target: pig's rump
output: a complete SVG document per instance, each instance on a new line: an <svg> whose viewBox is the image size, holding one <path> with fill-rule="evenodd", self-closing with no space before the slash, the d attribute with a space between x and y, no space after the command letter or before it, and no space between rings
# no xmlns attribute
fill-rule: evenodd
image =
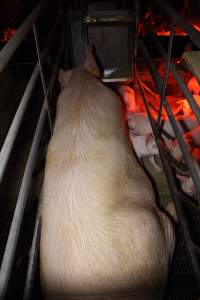
<svg viewBox="0 0 200 300"><path fill-rule="evenodd" d="M129 299L158 299L162 295L166 280L169 257L169 249L166 236L164 232L164 224L155 207L153 191L150 183L134 157L126 136L121 109L117 96L89 74L82 71L76 71L70 80L67 89L62 91L58 99L56 122L53 136L49 145L46 162L45 175L43 191L41 240L40 247L41 274L42 286L48 299L68 299L68 296L84 295L115 293L132 290L136 296ZM79 86L74 87L78 80ZM103 299L113 299L108 297Z"/></svg>

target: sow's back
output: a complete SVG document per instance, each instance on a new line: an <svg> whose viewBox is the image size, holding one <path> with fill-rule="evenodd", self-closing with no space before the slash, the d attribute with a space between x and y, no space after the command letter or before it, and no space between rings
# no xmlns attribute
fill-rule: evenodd
<svg viewBox="0 0 200 300"><path fill-rule="evenodd" d="M146 175L137 162L127 136L120 100L116 94L87 71L86 66L69 72L60 71L61 92L57 101L57 111L54 132L48 148L46 161L42 208L41 207L42 223L40 248L41 274L41 284L46 299L138 299L161 299L165 288L168 266L174 242L173 237L173 231L169 220L157 210L152 187Z"/></svg>

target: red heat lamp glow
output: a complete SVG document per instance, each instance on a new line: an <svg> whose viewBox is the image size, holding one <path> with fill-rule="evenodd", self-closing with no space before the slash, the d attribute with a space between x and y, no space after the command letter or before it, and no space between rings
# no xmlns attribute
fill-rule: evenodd
<svg viewBox="0 0 200 300"><path fill-rule="evenodd" d="M8 28L4 30L3 35L2 39L1 37L0 40L0 41L4 43L8 42L11 37L16 33L16 29L14 28L8 27Z"/></svg>
<svg viewBox="0 0 200 300"><path fill-rule="evenodd" d="M170 31L166 30L162 29L164 30L158 31L155 33L159 36L168 36L170 35ZM182 36L186 36L187 34L179 28L176 28L175 31L175 35ZM194 23L192 24L191 24L196 30L200 32L200 23Z"/></svg>

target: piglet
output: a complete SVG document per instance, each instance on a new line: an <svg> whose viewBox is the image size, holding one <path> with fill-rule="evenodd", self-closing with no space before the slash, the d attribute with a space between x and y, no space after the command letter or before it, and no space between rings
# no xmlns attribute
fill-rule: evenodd
<svg viewBox="0 0 200 300"><path fill-rule="evenodd" d="M126 107L126 110L129 112L134 112L138 110L138 108L136 104L135 93L133 89L132 89L127 85L121 85L118 89L118 91L120 94L121 95Z"/></svg>
<svg viewBox="0 0 200 300"><path fill-rule="evenodd" d="M133 299L150 300L162 299L167 280L168 269L174 246L174 231L171 223L167 216L158 210L152 186L147 176L134 155L126 130L120 98L93 75L99 73L94 67L94 60L90 64L91 52L89 52L84 65L76 69L68 71L60 71L59 78L61 85L61 92L58 98L54 130L47 152L41 210L40 270L42 287L45 298L49 300L65 299L103 299L107 300L112 298L129 300ZM89 72L92 64L92 74Z"/></svg>
<svg viewBox="0 0 200 300"><path fill-rule="evenodd" d="M151 133L144 135L140 135L138 136L134 134L135 133L130 130L129 131L129 135L135 152L139 160L140 159L146 157L148 157L149 161L158 172L161 172L161 168L160 167L156 162L154 158L155 155L159 155L158 147L157 146L154 137L155 136Z"/></svg>
<svg viewBox="0 0 200 300"><path fill-rule="evenodd" d="M186 176L178 174L176 174L176 176L179 180L181 185L181 187L184 192L190 196L194 196L196 193L196 189L195 185L191 176ZM193 159L194 165L199 176L200 176L200 149L198 148L194 149L193 149L192 153L192 157Z"/></svg>
<svg viewBox="0 0 200 300"><path fill-rule="evenodd" d="M200 95L200 86L195 76L193 76L189 81L187 85L188 88L191 93L195 95Z"/></svg>
<svg viewBox="0 0 200 300"><path fill-rule="evenodd" d="M129 133L131 141L138 158L155 155L159 155L158 150L154 137L152 133L144 135L138 135L140 136L134 135L129 129Z"/></svg>
<svg viewBox="0 0 200 300"><path fill-rule="evenodd" d="M149 134L153 132L152 129L148 116L146 113L136 112L134 113L128 113L128 127L137 135L142 135ZM176 116L176 118L177 124L182 134L183 133L189 131L197 127L198 126L198 122L194 116L189 116L179 115L181 116ZM173 129L169 120L168 119L166 120L161 120L161 128L163 129L173 137L175 137L175 135Z"/></svg>
<svg viewBox="0 0 200 300"><path fill-rule="evenodd" d="M194 129L184 134L183 135L184 140L188 147L189 152L192 152L192 149L199 147L200 147L200 126L199 126ZM173 142L167 143L168 147L170 150L171 155L179 161L180 161L183 159L183 155L181 149L177 140L176 140Z"/></svg>

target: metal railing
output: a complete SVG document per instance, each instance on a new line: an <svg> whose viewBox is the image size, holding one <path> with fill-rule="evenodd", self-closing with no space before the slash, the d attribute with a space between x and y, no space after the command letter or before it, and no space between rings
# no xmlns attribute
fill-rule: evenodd
<svg viewBox="0 0 200 300"><path fill-rule="evenodd" d="M197 284L197 288L200 289L200 250L199 246L191 233L191 221L186 214L185 203L194 211L196 215L199 214L200 200L200 177L194 165L188 146L185 141L177 123L176 118L166 96L166 89L168 77L170 71L180 89L185 96L188 103L196 118L197 124L200 123L200 109L179 73L176 67L172 62L171 56L173 44L174 30L177 25L186 33L196 46L200 48L200 33L192 26L185 21L183 16L181 16L165 1L154 0L156 5L163 9L163 12L171 18L171 31L168 44L168 53L164 50L156 35L152 32L148 34L153 44L163 60L165 67L164 77L162 79L159 74L152 58L142 38L136 35L135 42L135 49L138 49L142 55L148 71L154 83L160 99L158 103L159 107L157 111L157 118L153 117L150 109L152 105L147 99L144 88L137 65L137 55L135 59L135 78L138 85L152 128L159 151L164 171L165 171L171 195L175 206L179 221L180 229L181 229L194 275ZM194 199L188 196L181 190L176 177L174 165L178 166L179 162L174 163L175 159L168 152L162 141L162 134L163 134L160 122L161 118L162 108L164 108L182 152L184 162L192 179L197 192Z"/></svg>
<svg viewBox="0 0 200 300"><path fill-rule="evenodd" d="M47 56L55 38L59 27L62 21L62 15L59 13L46 43L41 53L37 36L37 32L35 23L42 13L48 0L44 0L35 8L31 14L23 23L19 28L16 33L3 48L0 53L0 72L4 69L21 43L29 32L33 29L38 57L38 61L27 85L19 106L17 110L6 137L0 153L0 184L1 184L14 144L25 114L37 81L40 74L42 80L44 96L45 96L44 102L40 114L31 147L21 185L15 210L2 261L0 272L0 298L1 300L5 299L12 270L16 249L19 238L23 217L32 176L38 154L38 150L42 135L45 122L48 115L50 128L52 132L52 124L48 98L51 97L56 78L61 56L64 46L64 35L60 32L60 45L56 61L52 72L52 76L48 88L44 78L42 63ZM24 294L24 299L29 299L33 282L33 277L38 248L38 239L40 224L40 217L38 212L35 225L35 229L33 239L30 255L25 287Z"/></svg>

